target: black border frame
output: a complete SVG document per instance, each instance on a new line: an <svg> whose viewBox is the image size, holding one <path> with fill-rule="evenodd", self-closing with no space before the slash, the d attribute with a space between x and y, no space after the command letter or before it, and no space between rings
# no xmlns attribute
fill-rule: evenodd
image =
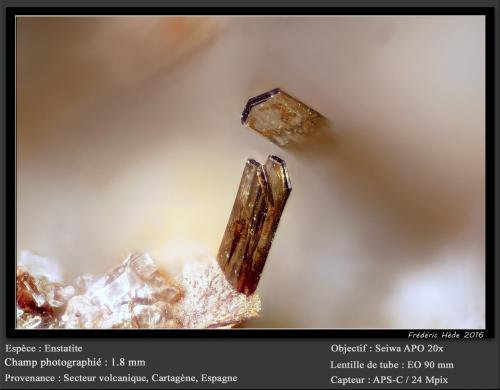
<svg viewBox="0 0 500 390"><path fill-rule="evenodd" d="M495 294L494 276L495 268L495 195L494 191L495 167L494 155L495 135L495 31L495 7L298 7L292 8L270 7L253 8L245 7L113 7L6 7L6 90L6 169L7 186L6 197L6 273L7 277L6 290L6 332L8 338L51 338L82 337L97 338L164 337L213 338L217 337L238 338L258 337L263 338L286 338L291 337L310 338L333 337L356 338L408 338L409 331L420 332L458 332L463 340L464 331L484 331L484 338L494 338ZM16 19L18 15L205 15L417 15L485 15L486 80L485 165L485 219L486 261L485 274L486 284L485 292L486 314L485 329L285 329L262 329L254 328L215 330L160 329L116 330L84 330L44 329L28 330L15 328L15 262L11 260L16 258L16 141L15 130L16 122L15 37Z"/></svg>

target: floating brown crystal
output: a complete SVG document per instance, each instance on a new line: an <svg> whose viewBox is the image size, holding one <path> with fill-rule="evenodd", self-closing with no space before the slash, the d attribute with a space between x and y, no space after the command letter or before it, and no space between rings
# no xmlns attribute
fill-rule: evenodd
<svg viewBox="0 0 500 390"><path fill-rule="evenodd" d="M290 143L293 144L301 143L306 139L320 132L326 126L326 119L320 114L299 100L278 88L275 89L249 99L245 107L241 117L242 124L256 131L267 138L274 143L280 146L284 146Z"/></svg>
<svg viewBox="0 0 500 390"><path fill-rule="evenodd" d="M285 162L276 156L269 156L264 166L253 159L248 160L245 166L231 214L218 252L217 259L228 280L237 291L250 295L255 291L268 255L278 224L286 202L291 191L291 186Z"/></svg>

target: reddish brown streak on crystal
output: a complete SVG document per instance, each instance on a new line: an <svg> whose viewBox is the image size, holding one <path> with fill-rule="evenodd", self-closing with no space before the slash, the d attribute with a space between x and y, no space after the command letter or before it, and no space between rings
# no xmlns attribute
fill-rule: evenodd
<svg viewBox="0 0 500 390"><path fill-rule="evenodd" d="M227 279L235 289L247 295L253 294L257 286L271 246L284 207L290 193L291 187L285 162L276 156L270 156L264 166L252 159L248 160L244 170L234 205L217 257L218 262L225 274Z"/></svg>
<svg viewBox="0 0 500 390"><path fill-rule="evenodd" d="M39 316L41 319L41 325L45 326L52 322L61 311L61 309L50 305L46 298L46 291L42 291L42 289L51 290L57 287L59 285L51 283L44 278L36 279L27 272L18 269L16 277L16 300L18 309L22 309L26 316ZM38 297L39 301L38 303L36 297Z"/></svg>

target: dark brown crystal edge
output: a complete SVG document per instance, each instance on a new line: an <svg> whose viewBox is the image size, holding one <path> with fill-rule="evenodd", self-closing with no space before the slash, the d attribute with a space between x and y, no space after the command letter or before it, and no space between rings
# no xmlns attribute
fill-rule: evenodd
<svg viewBox="0 0 500 390"><path fill-rule="evenodd" d="M249 99L248 100L241 115L241 123L244 124L246 123L248 116L252 108L257 105L263 102L280 92L281 92L280 88L274 88L274 89L256 96Z"/></svg>

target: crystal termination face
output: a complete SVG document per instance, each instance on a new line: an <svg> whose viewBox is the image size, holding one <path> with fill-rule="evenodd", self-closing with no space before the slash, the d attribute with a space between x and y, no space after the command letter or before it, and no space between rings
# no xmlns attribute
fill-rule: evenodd
<svg viewBox="0 0 500 390"><path fill-rule="evenodd" d="M224 272L227 279L236 290L250 296L255 292L286 202L291 191L291 186L285 162L277 156L269 156L264 166L253 159L248 160L245 166L236 198L221 244L217 257L220 266Z"/></svg>
<svg viewBox="0 0 500 390"><path fill-rule="evenodd" d="M310 137L320 132L326 125L326 119L320 114L302 102L286 93L278 88L277 88L249 99L245 107L241 116L241 120L242 124L256 131L267 138L274 143L280 146L284 146L288 144L300 143L305 139Z"/></svg>

